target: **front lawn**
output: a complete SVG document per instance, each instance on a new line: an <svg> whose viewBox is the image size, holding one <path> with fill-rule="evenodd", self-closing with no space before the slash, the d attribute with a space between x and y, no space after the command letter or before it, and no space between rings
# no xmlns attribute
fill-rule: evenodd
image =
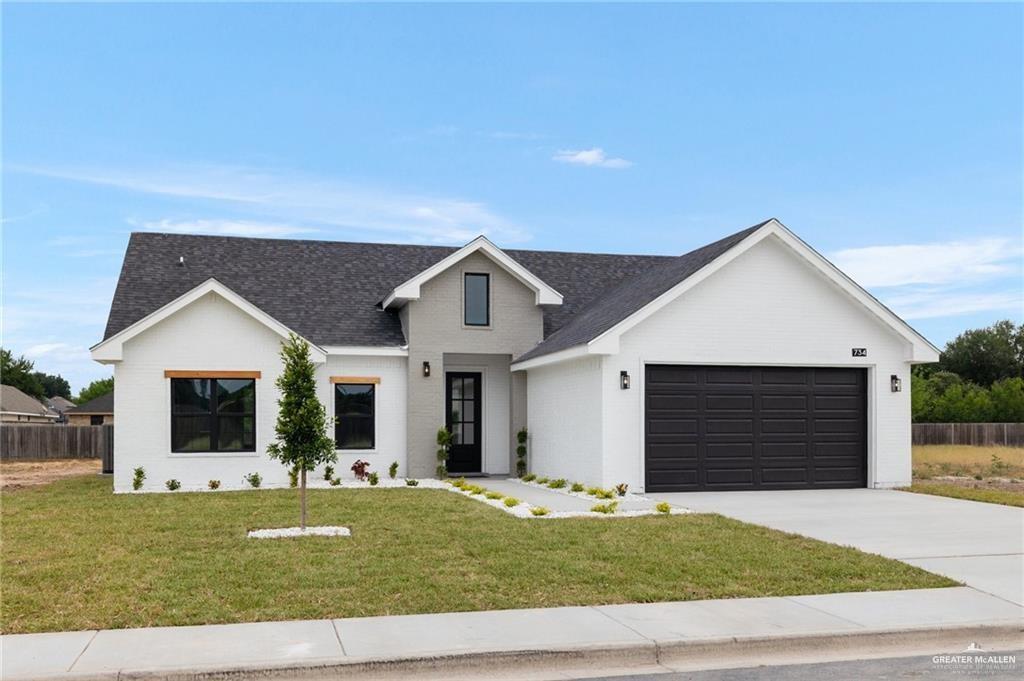
<svg viewBox="0 0 1024 681"><path fill-rule="evenodd" d="M957 484L929 481L915 481L908 490L914 492L991 503L1021 507L1024 507L1024 493L1010 489L988 486L984 483L970 484L974 481Z"/></svg>
<svg viewBox="0 0 1024 681"><path fill-rule="evenodd" d="M298 496L291 490L113 496L108 478L84 477L2 494L2 552L3 596L0 624L4 633L338 617L570 605L784 595L951 586L954 582L896 561L711 515L657 516L627 519L524 520L444 490L311 490L310 524L350 526L352 538L246 539L247 529L295 525Z"/></svg>

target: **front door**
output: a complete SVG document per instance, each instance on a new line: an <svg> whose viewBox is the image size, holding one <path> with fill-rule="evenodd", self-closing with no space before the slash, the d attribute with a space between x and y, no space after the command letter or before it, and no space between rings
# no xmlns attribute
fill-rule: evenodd
<svg viewBox="0 0 1024 681"><path fill-rule="evenodd" d="M446 426L453 436L447 466L451 473L477 473L482 471L482 447L481 416L482 408L481 372L448 372L446 376Z"/></svg>

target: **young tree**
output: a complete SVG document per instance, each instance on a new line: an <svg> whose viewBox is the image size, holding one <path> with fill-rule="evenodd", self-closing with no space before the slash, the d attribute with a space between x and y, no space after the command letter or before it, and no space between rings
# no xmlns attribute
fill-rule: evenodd
<svg viewBox="0 0 1024 681"><path fill-rule="evenodd" d="M76 399L74 400L76 404L82 404L96 398L114 391L114 381L113 377L102 379L98 379L93 381L86 387L82 389Z"/></svg>
<svg viewBox="0 0 1024 681"><path fill-rule="evenodd" d="M297 468L299 472L300 510L300 527L305 530L307 517L306 488L307 472L313 470L320 464L336 462L334 442L328 433L328 421L325 408L316 395L315 367L310 359L309 346L304 340L292 334L287 341L282 343L281 358L285 369L275 382L282 395L278 401L279 411L275 430L278 440L267 447L268 454L289 468Z"/></svg>

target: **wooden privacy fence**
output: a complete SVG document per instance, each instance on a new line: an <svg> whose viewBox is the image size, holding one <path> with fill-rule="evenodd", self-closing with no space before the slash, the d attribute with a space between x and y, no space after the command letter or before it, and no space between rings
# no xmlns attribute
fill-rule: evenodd
<svg viewBox="0 0 1024 681"><path fill-rule="evenodd" d="M1024 447L1024 423L914 423L912 427L912 444L917 445L959 445Z"/></svg>
<svg viewBox="0 0 1024 681"><path fill-rule="evenodd" d="M17 425L4 423L0 428L0 460L49 459L74 458L102 458L104 472L113 472L113 425L89 426L43 425Z"/></svg>

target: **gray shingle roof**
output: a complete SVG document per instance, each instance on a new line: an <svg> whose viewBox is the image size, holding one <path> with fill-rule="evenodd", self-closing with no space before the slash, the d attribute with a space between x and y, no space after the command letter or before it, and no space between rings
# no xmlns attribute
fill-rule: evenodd
<svg viewBox="0 0 1024 681"><path fill-rule="evenodd" d="M46 406L32 397L26 394L14 386L4 384L0 386L0 412L10 413L31 414L41 416L56 416L50 413Z"/></svg>
<svg viewBox="0 0 1024 681"><path fill-rule="evenodd" d="M80 405L67 409L64 414L114 414L114 391L92 399Z"/></svg>
<svg viewBox="0 0 1024 681"><path fill-rule="evenodd" d="M458 249L447 247L303 240L264 239L148 233L131 234L104 335L104 340L213 277L277 320L318 345L396 346L406 343L395 311L382 311L378 305L392 289ZM648 256L513 250L504 251L563 295L562 306L544 306L544 341L529 357L559 349L593 331L622 318L692 272L750 232L754 227L683 256Z"/></svg>
<svg viewBox="0 0 1024 681"><path fill-rule="evenodd" d="M608 330L702 268L737 244L764 224L760 223L683 255L671 258L666 262L637 274L600 297L535 347L516 360L522 361L586 343Z"/></svg>

